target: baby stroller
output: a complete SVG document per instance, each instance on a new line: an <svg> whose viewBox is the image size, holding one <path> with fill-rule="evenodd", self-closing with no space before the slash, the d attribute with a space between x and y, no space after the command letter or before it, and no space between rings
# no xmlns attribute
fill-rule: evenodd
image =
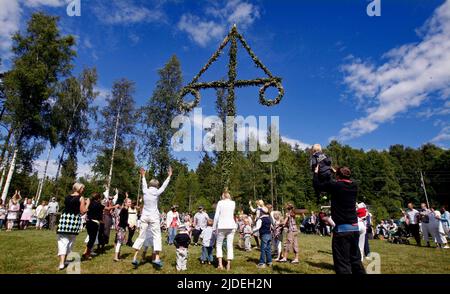
<svg viewBox="0 0 450 294"><path fill-rule="evenodd" d="M409 232L402 226L403 227L398 227L397 231L393 234L391 239L389 241L394 244L401 244L408 245L410 244L409 240L410 236Z"/></svg>

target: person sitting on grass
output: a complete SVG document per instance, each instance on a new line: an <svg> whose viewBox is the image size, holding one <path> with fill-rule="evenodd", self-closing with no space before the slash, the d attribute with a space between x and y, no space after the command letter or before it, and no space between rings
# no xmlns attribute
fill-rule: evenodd
<svg viewBox="0 0 450 294"><path fill-rule="evenodd" d="M272 266L271 243L272 242L271 225L272 224L271 217L269 211L266 207L262 207L260 211L260 217L257 219L256 224L254 231L258 231L260 236L261 242L260 258L257 267L260 268L265 268L267 263L267 266Z"/></svg>
<svg viewBox="0 0 450 294"><path fill-rule="evenodd" d="M186 271L187 269L188 253L188 249L191 239L187 228L186 225L182 224L178 227L178 233L175 237L174 240L174 244L176 248L176 267L177 271Z"/></svg>
<svg viewBox="0 0 450 294"><path fill-rule="evenodd" d="M214 233L213 226L213 220L208 218L207 223L207 227L203 229L199 237L202 241L202 248L201 263L203 264L207 262L210 266L211 265L213 261L213 247L215 244L215 239L216 237Z"/></svg>

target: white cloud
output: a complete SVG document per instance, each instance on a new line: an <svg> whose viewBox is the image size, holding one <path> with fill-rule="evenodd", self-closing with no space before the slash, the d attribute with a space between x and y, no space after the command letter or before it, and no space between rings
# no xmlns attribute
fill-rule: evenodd
<svg viewBox="0 0 450 294"><path fill-rule="evenodd" d="M433 15L420 30L421 41L413 44L407 44L391 50L383 56L385 63L378 65L351 57L351 62L342 67L345 75L344 82L355 97L359 105L366 108L366 116L347 123L340 131L338 138L344 140L356 138L374 131L382 124L395 119L399 114L404 113L411 109L422 105L426 100L433 99L441 100L435 97L448 92L450 87L450 0L436 9Z"/></svg>
<svg viewBox="0 0 450 294"><path fill-rule="evenodd" d="M299 147L297 148L304 150L311 147L311 144L308 144L296 139L289 138L284 136L281 137L281 138L283 142L287 143L288 144L293 148L294 148L297 146Z"/></svg>
<svg viewBox="0 0 450 294"><path fill-rule="evenodd" d="M102 106L106 103L106 99L110 96L111 90L107 88L99 86L98 86L94 88L94 91L98 93L98 94L94 102L94 104L98 106Z"/></svg>
<svg viewBox="0 0 450 294"><path fill-rule="evenodd" d="M100 4L94 8L94 11L99 20L107 24L132 24L144 22L144 23L153 22L163 21L165 19L165 15L162 10L157 7L151 10L144 6L138 5L133 1L127 0L111 0L106 4L104 3Z"/></svg>
<svg viewBox="0 0 450 294"><path fill-rule="evenodd" d="M77 176L80 177L85 176L89 176L93 175L93 173L89 164L85 163L80 163L79 161L77 171ZM45 168L46 160L41 159L43 160L35 160L33 163L33 170L37 172L38 172L38 177L40 178L43 176ZM57 170L58 166L58 161L56 160L50 160L47 169L47 177L54 178L56 175Z"/></svg>
<svg viewBox="0 0 450 294"><path fill-rule="evenodd" d="M178 29L187 33L191 39L199 45L203 47L207 45L210 41L214 39L218 39L224 36L225 32L225 28L220 24L213 21L209 21L201 20L198 16L190 14L183 14L178 24Z"/></svg>
<svg viewBox="0 0 450 294"><path fill-rule="evenodd" d="M38 7L43 6L56 7L60 7L64 5L71 0L25 0L25 5L29 7Z"/></svg>
<svg viewBox="0 0 450 294"><path fill-rule="evenodd" d="M18 1L10 0L0 0L0 56L3 59L8 59L11 55L10 51L12 43L11 37L14 33L18 31L20 26L21 10Z"/></svg>
<svg viewBox="0 0 450 294"><path fill-rule="evenodd" d="M450 142L450 125L449 125L445 127L444 127L437 136L434 137L431 141L432 143L449 142Z"/></svg>
<svg viewBox="0 0 450 294"><path fill-rule="evenodd" d="M205 15L202 17L188 13L182 15L178 24L178 29L188 34L188 35L194 42L203 47L207 45L211 41L218 40L224 36L231 24L237 24L242 30L248 27L256 21L260 16L259 8L255 5L241 0L230 0L225 1L211 2L211 6L205 9Z"/></svg>

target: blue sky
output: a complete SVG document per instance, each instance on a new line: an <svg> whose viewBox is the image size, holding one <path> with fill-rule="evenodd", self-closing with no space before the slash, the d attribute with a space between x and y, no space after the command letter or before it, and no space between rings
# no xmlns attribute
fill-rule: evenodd
<svg viewBox="0 0 450 294"><path fill-rule="evenodd" d="M76 66L77 72L85 66L96 66L99 73L100 104L116 79L125 77L136 82L137 89L135 98L137 105L143 105L151 95L158 77L157 70L175 53L181 61L185 83L189 82L215 51L233 23L237 23L239 29L255 52L274 75L282 77L286 95L278 106L269 108L258 104L258 87L237 91L237 108L240 115L278 115L280 119L280 133L290 142L304 144L320 143L326 145L333 137L356 148L371 149L383 149L397 143L417 147L429 141L448 149L450 142L450 0L381 0L381 17L368 17L366 7L370 1L362 0L301 0L254 0L201 1L187 0L115 0L103 1L81 0L81 17L67 17L65 0L0 0L0 57L8 59L9 34L24 27L27 18L34 11L41 10L61 16L62 32L76 35L78 40ZM238 73L239 78L252 78L261 76L261 72L256 71L244 51L240 50ZM226 56L221 60L203 77L205 81L226 77ZM214 92L203 92L201 105L205 115L214 114ZM186 158L194 168L200 159L200 153L182 153L175 156ZM88 171L86 163L79 168L81 173ZM37 169L42 169L42 157L37 163Z"/></svg>

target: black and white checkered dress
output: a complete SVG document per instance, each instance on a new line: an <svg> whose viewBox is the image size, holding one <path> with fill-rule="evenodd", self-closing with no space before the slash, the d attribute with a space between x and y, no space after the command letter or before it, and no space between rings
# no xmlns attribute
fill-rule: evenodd
<svg viewBox="0 0 450 294"><path fill-rule="evenodd" d="M74 196L70 195L65 198L65 207L64 211L61 215L58 226L57 233L60 234L78 235L81 229L82 222L81 218L80 209L80 196Z"/></svg>

